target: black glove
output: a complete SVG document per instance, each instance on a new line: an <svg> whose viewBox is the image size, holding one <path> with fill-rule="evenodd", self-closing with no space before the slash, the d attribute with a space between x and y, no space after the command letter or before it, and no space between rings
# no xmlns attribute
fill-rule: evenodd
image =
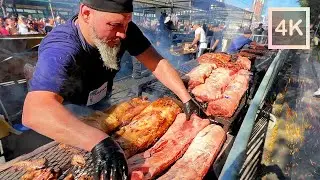
<svg viewBox="0 0 320 180"><path fill-rule="evenodd" d="M128 179L128 167L126 159L123 151L119 145L110 137L108 137L102 141L93 148L91 152L92 153L92 157L95 169L95 178L96 180L100 180L100 177L103 177L104 180L124 180Z"/></svg>
<svg viewBox="0 0 320 180"><path fill-rule="evenodd" d="M195 114L199 116L200 117L202 117L204 115L204 111L203 113L201 106L193 99L190 99L188 102L184 103L184 112L186 115L186 119L189 120L192 114Z"/></svg>

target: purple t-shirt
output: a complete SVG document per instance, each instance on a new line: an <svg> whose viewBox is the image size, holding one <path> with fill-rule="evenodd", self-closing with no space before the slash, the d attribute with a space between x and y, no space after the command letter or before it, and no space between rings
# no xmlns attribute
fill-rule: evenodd
<svg viewBox="0 0 320 180"><path fill-rule="evenodd" d="M90 92L97 89L108 82L108 89L112 89L112 81L118 71L108 69L104 66L98 49L91 46L86 42L78 27L74 23L78 16L75 16L66 22L68 23L54 28L42 41L39 48L38 60L33 77L30 82L30 91L48 91L56 93L62 96L64 100L76 104L86 104ZM126 34L126 38L121 41L121 47L117 57L120 65L120 60L123 54L126 50L133 56L137 56L149 48L151 44L139 29L133 22L130 22ZM139 41L139 45L135 44Z"/></svg>
<svg viewBox="0 0 320 180"><path fill-rule="evenodd" d="M236 53L246 45L248 45L253 41L250 39L245 37L245 36L242 35L238 37L233 40L232 41L230 46L227 52L230 54L232 54Z"/></svg>

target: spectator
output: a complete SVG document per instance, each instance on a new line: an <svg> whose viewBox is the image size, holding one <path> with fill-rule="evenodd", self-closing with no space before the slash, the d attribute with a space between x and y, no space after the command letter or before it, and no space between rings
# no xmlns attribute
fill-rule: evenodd
<svg viewBox="0 0 320 180"><path fill-rule="evenodd" d="M254 29L255 36L256 35L258 35L257 40L257 42L260 42L262 38L261 36L265 30L264 29L262 26L264 25L261 23L260 23L258 27Z"/></svg>
<svg viewBox="0 0 320 180"><path fill-rule="evenodd" d="M0 18L0 36L6 36L10 35L8 31L5 27L4 19L1 17Z"/></svg>
<svg viewBox="0 0 320 180"><path fill-rule="evenodd" d="M222 31L219 27L218 25L213 25L212 28L213 33L214 31L213 36L211 42L211 46L210 48L215 52L221 52L222 50L222 45L223 35Z"/></svg>
<svg viewBox="0 0 320 180"><path fill-rule="evenodd" d="M315 92L314 92L313 96L319 98L320 98L320 88Z"/></svg>
<svg viewBox="0 0 320 180"><path fill-rule="evenodd" d="M59 16L57 16L55 20L56 26L61 25L61 17Z"/></svg>
<svg viewBox="0 0 320 180"><path fill-rule="evenodd" d="M65 24L67 22L65 20L61 18L61 24Z"/></svg>
<svg viewBox="0 0 320 180"><path fill-rule="evenodd" d="M16 35L18 34L17 23L16 18L14 17L10 17L12 18L7 18L5 22L6 22L6 29L9 33L11 35Z"/></svg>
<svg viewBox="0 0 320 180"><path fill-rule="evenodd" d="M5 0L0 0L0 4L4 18L5 17L7 16L6 6L6 4Z"/></svg>
<svg viewBox="0 0 320 180"><path fill-rule="evenodd" d="M31 14L29 14L27 19L29 20L27 21L33 21L33 18Z"/></svg>
<svg viewBox="0 0 320 180"><path fill-rule="evenodd" d="M19 16L18 21L18 30L19 34L26 35L24 34L29 34L28 26L26 17L22 16Z"/></svg>
<svg viewBox="0 0 320 180"><path fill-rule="evenodd" d="M257 28L254 29L254 33L257 35L262 35L263 31L264 33L264 28L262 27L263 25L264 24L260 23Z"/></svg>
<svg viewBox="0 0 320 180"><path fill-rule="evenodd" d="M50 19L46 20L45 28L45 32L48 33L53 29L54 25L54 19L52 18L48 18Z"/></svg>

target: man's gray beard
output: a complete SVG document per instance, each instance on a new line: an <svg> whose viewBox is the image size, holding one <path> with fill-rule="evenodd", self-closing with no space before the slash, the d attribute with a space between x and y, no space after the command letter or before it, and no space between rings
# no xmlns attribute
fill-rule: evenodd
<svg viewBox="0 0 320 180"><path fill-rule="evenodd" d="M100 53L102 60L107 69L109 68L110 69L119 70L118 58L117 57L118 53L120 49L120 44L113 47L108 46L108 44L98 38L94 29L93 27L92 31L93 30L91 34L92 34L92 38L95 45L98 49Z"/></svg>

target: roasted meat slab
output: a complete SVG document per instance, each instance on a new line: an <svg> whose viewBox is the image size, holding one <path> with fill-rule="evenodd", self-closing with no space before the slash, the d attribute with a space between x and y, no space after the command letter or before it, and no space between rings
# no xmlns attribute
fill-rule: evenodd
<svg viewBox="0 0 320 180"><path fill-rule="evenodd" d="M237 64L243 69L248 70L252 69L251 68L251 61L246 57L238 56L236 63Z"/></svg>
<svg viewBox="0 0 320 180"><path fill-rule="evenodd" d="M130 100L113 106L103 112L98 111L87 117L81 118L85 123L89 125L97 128L104 131L104 132L108 134L114 131L118 128L126 125L130 123L134 116L138 115L144 109L150 104L150 102L143 98L134 98Z"/></svg>
<svg viewBox="0 0 320 180"><path fill-rule="evenodd" d="M71 162L71 164L75 166L84 167L86 163L84 156L80 154L75 154L77 155L73 155Z"/></svg>
<svg viewBox="0 0 320 180"><path fill-rule="evenodd" d="M255 60L257 56L253 54L246 52L241 52L236 55L238 56L247 57L248 59L252 61L253 60Z"/></svg>
<svg viewBox="0 0 320 180"><path fill-rule="evenodd" d="M181 112L181 108L176 104L174 100L170 98L160 98L152 103L147 107L138 115L133 118L132 122L122 128L114 134L112 136L119 144L123 149L127 158L128 158L146 149L155 143L167 130L173 122L178 114Z"/></svg>
<svg viewBox="0 0 320 180"><path fill-rule="evenodd" d="M241 51L241 52L245 52L253 54L260 56L264 55L265 51L257 49L244 49L242 50Z"/></svg>
<svg viewBox="0 0 320 180"><path fill-rule="evenodd" d="M207 173L212 164L217 156L223 144L226 139L226 134L222 127L215 125L209 125L198 133L185 153L164 175L159 178L159 180L202 180Z"/></svg>
<svg viewBox="0 0 320 180"><path fill-rule="evenodd" d="M49 168L45 169L42 169L29 171L21 177L21 180L57 180L59 176L62 173L59 171L54 171L53 169Z"/></svg>
<svg viewBox="0 0 320 180"><path fill-rule="evenodd" d="M21 161L16 163L12 165L13 168L17 170L22 169L29 171L34 170L41 169L45 167L47 163L47 160L45 158L41 158L39 159L31 160Z"/></svg>
<svg viewBox="0 0 320 180"><path fill-rule="evenodd" d="M220 66L230 61L231 60L231 56L227 54L223 53L207 53L201 56L197 59L200 64L207 63L212 63L216 65L218 67L222 67Z"/></svg>
<svg viewBox="0 0 320 180"><path fill-rule="evenodd" d="M232 75L233 71L225 68L218 68L214 70L213 70L210 76L206 79L205 83L195 87L192 91L192 94L194 94L197 100L201 102L206 102L221 98L222 97L222 93L227 86L231 81L233 77Z"/></svg>
<svg viewBox="0 0 320 180"><path fill-rule="evenodd" d="M248 88L249 78L249 71L245 70L240 70L235 76L235 77L230 83L223 94L223 98L209 102L208 105L206 114L209 115L213 115L225 117L231 117L234 113L238 106L241 99L245 92Z"/></svg>
<svg viewBox="0 0 320 180"><path fill-rule="evenodd" d="M204 63L206 64L201 64L193 69L187 74L185 75L187 76L189 80L188 83L188 87L190 90L199 85L204 83L206 78L208 78L210 75L212 71L212 70L217 68L215 64L208 64Z"/></svg>
<svg viewBox="0 0 320 180"><path fill-rule="evenodd" d="M209 125L209 120L202 119L196 116L192 116L191 120L187 121L185 114L179 114L174 122L170 127L167 132L163 135L155 145L146 151L142 153L135 155L128 160L129 172L132 180L145 179L152 179L159 175L183 155L196 135L204 128Z"/></svg>

